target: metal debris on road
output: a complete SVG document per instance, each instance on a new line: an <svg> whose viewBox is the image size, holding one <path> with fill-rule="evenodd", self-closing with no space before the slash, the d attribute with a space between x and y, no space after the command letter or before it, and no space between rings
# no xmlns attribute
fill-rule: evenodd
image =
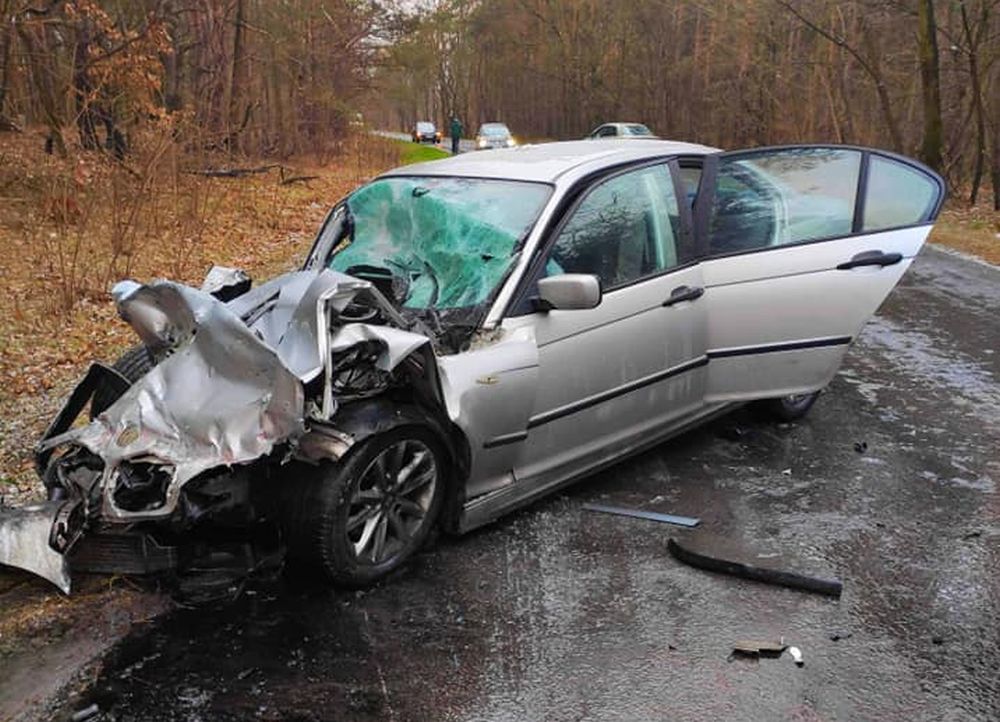
<svg viewBox="0 0 1000 722"><path fill-rule="evenodd" d="M796 665L800 667L804 666L804 661L803 656L800 650L794 646L790 646L787 651L793 659Z"/></svg>
<svg viewBox="0 0 1000 722"><path fill-rule="evenodd" d="M786 650L787 646L782 638L777 641L769 640L739 640L733 644L733 654L739 656L766 657L778 658Z"/></svg>
<svg viewBox="0 0 1000 722"><path fill-rule="evenodd" d="M581 507L585 510L631 517L672 524L685 527L697 527L700 523L700 518L681 516L650 511L586 503Z"/></svg>
<svg viewBox="0 0 1000 722"><path fill-rule="evenodd" d="M868 445L866 441L860 441L854 443L854 450L859 453L865 453L868 449Z"/></svg>
<svg viewBox="0 0 1000 722"><path fill-rule="evenodd" d="M677 560L694 567L706 570L740 577L751 580L813 592L839 598L842 592L843 585L840 580L819 578L793 572L754 566L740 562L713 557L684 547L672 537L668 542L668 550Z"/></svg>
<svg viewBox="0 0 1000 722"><path fill-rule="evenodd" d="M84 722L85 720L89 720L100 714L100 707L95 703L74 713L71 717L71 722Z"/></svg>

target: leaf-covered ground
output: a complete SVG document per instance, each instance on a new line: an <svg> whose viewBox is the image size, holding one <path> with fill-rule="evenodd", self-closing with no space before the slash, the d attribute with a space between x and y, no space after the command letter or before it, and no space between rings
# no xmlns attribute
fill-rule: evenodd
<svg viewBox="0 0 1000 722"><path fill-rule="evenodd" d="M931 241L977 257L996 265L1000 265L1000 213L982 207L970 208L959 203L954 203L943 212L931 235Z"/></svg>

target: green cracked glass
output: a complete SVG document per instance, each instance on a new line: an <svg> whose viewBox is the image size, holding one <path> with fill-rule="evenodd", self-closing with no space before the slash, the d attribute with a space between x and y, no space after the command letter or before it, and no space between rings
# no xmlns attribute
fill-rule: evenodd
<svg viewBox="0 0 1000 722"><path fill-rule="evenodd" d="M410 286L402 306L415 309L433 308L442 309L473 307L487 301L512 264L519 241L529 232L552 190L545 184L488 179L445 177L394 177L379 179L358 189L346 200L353 222L353 234L338 246L327 265L343 273L358 265L381 267L407 279Z"/></svg>

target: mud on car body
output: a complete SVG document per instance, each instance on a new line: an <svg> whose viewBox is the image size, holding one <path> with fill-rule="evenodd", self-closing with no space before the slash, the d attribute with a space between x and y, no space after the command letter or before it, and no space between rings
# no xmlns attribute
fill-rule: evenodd
<svg viewBox="0 0 1000 722"><path fill-rule="evenodd" d="M114 300L143 343L110 368L95 363L38 445L37 463L49 497L45 504L0 512L0 562L28 568L69 590L71 569L137 572L191 569L226 550L252 568L263 550L276 550L342 584L363 585L392 571L424 543L435 525L461 533L746 401L763 401L784 419L802 416L838 368L847 346L911 263L940 208L944 183L913 161L865 148L802 146L724 153L695 144L638 140L564 143L461 156L393 171L356 190L329 213L303 269L252 288L240 272L214 268L200 290L165 281L117 284ZM91 421L73 425L90 402Z"/></svg>

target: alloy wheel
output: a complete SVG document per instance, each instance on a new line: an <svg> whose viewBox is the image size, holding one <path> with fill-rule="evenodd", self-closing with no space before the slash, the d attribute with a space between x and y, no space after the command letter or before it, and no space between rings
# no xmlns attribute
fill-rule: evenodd
<svg viewBox="0 0 1000 722"><path fill-rule="evenodd" d="M424 524L438 483L438 469L434 454L426 444L416 439L404 439L387 446L369 464L352 490L346 527L349 546L353 551L357 562L362 564L379 565L405 550Z"/></svg>

